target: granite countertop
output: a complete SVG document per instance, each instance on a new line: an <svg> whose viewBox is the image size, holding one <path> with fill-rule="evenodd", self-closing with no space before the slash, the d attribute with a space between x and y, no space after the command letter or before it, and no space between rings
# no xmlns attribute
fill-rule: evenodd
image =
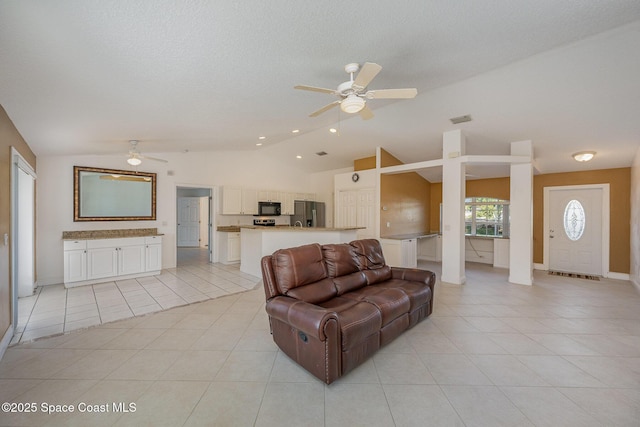
<svg viewBox="0 0 640 427"><path fill-rule="evenodd" d="M434 237L438 235L438 233L420 232L422 233L412 233L396 235L380 237L383 239L398 240L406 240L420 238L430 237Z"/></svg>
<svg viewBox="0 0 640 427"><path fill-rule="evenodd" d="M240 226L217 226L216 231L221 232L240 232Z"/></svg>
<svg viewBox="0 0 640 427"><path fill-rule="evenodd" d="M345 227L341 228L315 227L296 227L287 225L265 226L241 225L240 228L243 229L252 229L272 232L283 231L305 232L312 231L348 231L353 230L364 229L364 227Z"/></svg>
<svg viewBox="0 0 640 427"><path fill-rule="evenodd" d="M82 240L103 239L116 238L137 237L158 236L162 236L163 234L157 232L157 228L142 228L140 229L127 229L105 230L94 230L72 231L63 231L62 236L62 240Z"/></svg>

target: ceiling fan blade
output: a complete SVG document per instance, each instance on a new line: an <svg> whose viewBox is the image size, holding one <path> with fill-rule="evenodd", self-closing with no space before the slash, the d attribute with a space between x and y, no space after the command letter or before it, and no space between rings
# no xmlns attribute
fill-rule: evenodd
<svg viewBox="0 0 640 427"><path fill-rule="evenodd" d="M317 87L302 85L297 85L293 87L295 88L294 89L304 90L318 92L330 94L335 94L337 90L322 88Z"/></svg>
<svg viewBox="0 0 640 427"><path fill-rule="evenodd" d="M380 71L382 68L381 66L375 63L371 63L367 62L362 67L354 81L352 86L356 91L360 91L364 90Z"/></svg>
<svg viewBox="0 0 640 427"><path fill-rule="evenodd" d="M168 161L163 159L142 155L138 154L140 155L136 156L142 159L150 160L155 161L166 163L168 163Z"/></svg>
<svg viewBox="0 0 640 427"><path fill-rule="evenodd" d="M315 117L336 106L340 104L341 100L337 100L329 104L310 114L309 117Z"/></svg>
<svg viewBox="0 0 640 427"><path fill-rule="evenodd" d="M417 94L417 88L405 88L403 89L391 89L373 90L367 91L366 95L365 95L367 99L403 99L414 98Z"/></svg>
<svg viewBox="0 0 640 427"><path fill-rule="evenodd" d="M359 111L360 117L364 120L368 120L374 117L374 115L371 109L365 104L365 105L362 110Z"/></svg>

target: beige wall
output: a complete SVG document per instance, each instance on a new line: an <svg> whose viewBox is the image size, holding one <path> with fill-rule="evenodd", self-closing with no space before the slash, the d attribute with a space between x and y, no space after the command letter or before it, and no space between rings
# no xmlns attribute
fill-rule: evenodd
<svg viewBox="0 0 640 427"><path fill-rule="evenodd" d="M431 185L428 181L415 172L408 172L399 174L381 175L380 199L381 205L380 220L381 228L380 233L381 237L406 234L427 232L429 228L429 205L431 197ZM364 170L376 168L376 156L354 160L354 170ZM383 149L381 149L381 167L394 166L404 163Z"/></svg>
<svg viewBox="0 0 640 427"><path fill-rule="evenodd" d="M36 157L17 130L1 105L0 108L0 338L4 336L11 323L11 285L10 256L11 238L9 246L4 246L3 237L5 233L11 237L11 147L13 146L35 170L36 166Z"/></svg>
<svg viewBox="0 0 640 427"><path fill-rule="evenodd" d="M551 186L580 185L610 183L610 203L611 209L610 232L610 271L621 273L630 273L630 224L631 168L619 168L602 170L538 175L534 176L533 207L534 263L543 263L543 216L544 212L543 199L544 187ZM509 178L467 180L466 197L480 196L510 199L510 184ZM442 200L442 183L434 183L431 190L430 217L430 229L436 232L439 228L439 207Z"/></svg>
<svg viewBox="0 0 640 427"><path fill-rule="evenodd" d="M534 176L533 209L534 259L535 263L543 263L543 216L544 212L543 199L544 187L555 186L597 184L610 183L610 271L629 274L630 270L630 226L631 168L626 168L611 169L565 173L548 174Z"/></svg>

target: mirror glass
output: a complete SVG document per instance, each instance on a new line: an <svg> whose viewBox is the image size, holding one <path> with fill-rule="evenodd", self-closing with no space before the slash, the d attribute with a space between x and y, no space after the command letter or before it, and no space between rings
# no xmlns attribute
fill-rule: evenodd
<svg viewBox="0 0 640 427"><path fill-rule="evenodd" d="M74 166L74 221L106 221L129 220L156 220L156 174L154 173Z"/></svg>

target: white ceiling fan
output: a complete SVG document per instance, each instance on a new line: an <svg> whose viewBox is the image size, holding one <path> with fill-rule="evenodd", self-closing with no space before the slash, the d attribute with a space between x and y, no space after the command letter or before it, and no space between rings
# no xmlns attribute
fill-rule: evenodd
<svg viewBox="0 0 640 427"><path fill-rule="evenodd" d="M339 99L323 107L308 116L315 117L336 106L340 105L342 111L349 113L359 113L362 119L367 120L373 118L373 113L366 104L366 100L377 99L405 99L414 98L417 94L417 88L391 89L367 90L367 87L380 71L382 67L375 63L366 62L361 69L358 63L350 63L345 66L345 71L350 74L350 80L342 83L341 83L336 90L303 85L294 86L295 89L326 93L336 95ZM354 75L359 69L360 71L354 80Z"/></svg>
<svg viewBox="0 0 640 427"><path fill-rule="evenodd" d="M163 159L142 155L137 148L139 141L137 140L130 140L131 148L128 154L127 164L128 163L133 166L137 166L141 164L143 159L161 162L168 163L168 161Z"/></svg>

